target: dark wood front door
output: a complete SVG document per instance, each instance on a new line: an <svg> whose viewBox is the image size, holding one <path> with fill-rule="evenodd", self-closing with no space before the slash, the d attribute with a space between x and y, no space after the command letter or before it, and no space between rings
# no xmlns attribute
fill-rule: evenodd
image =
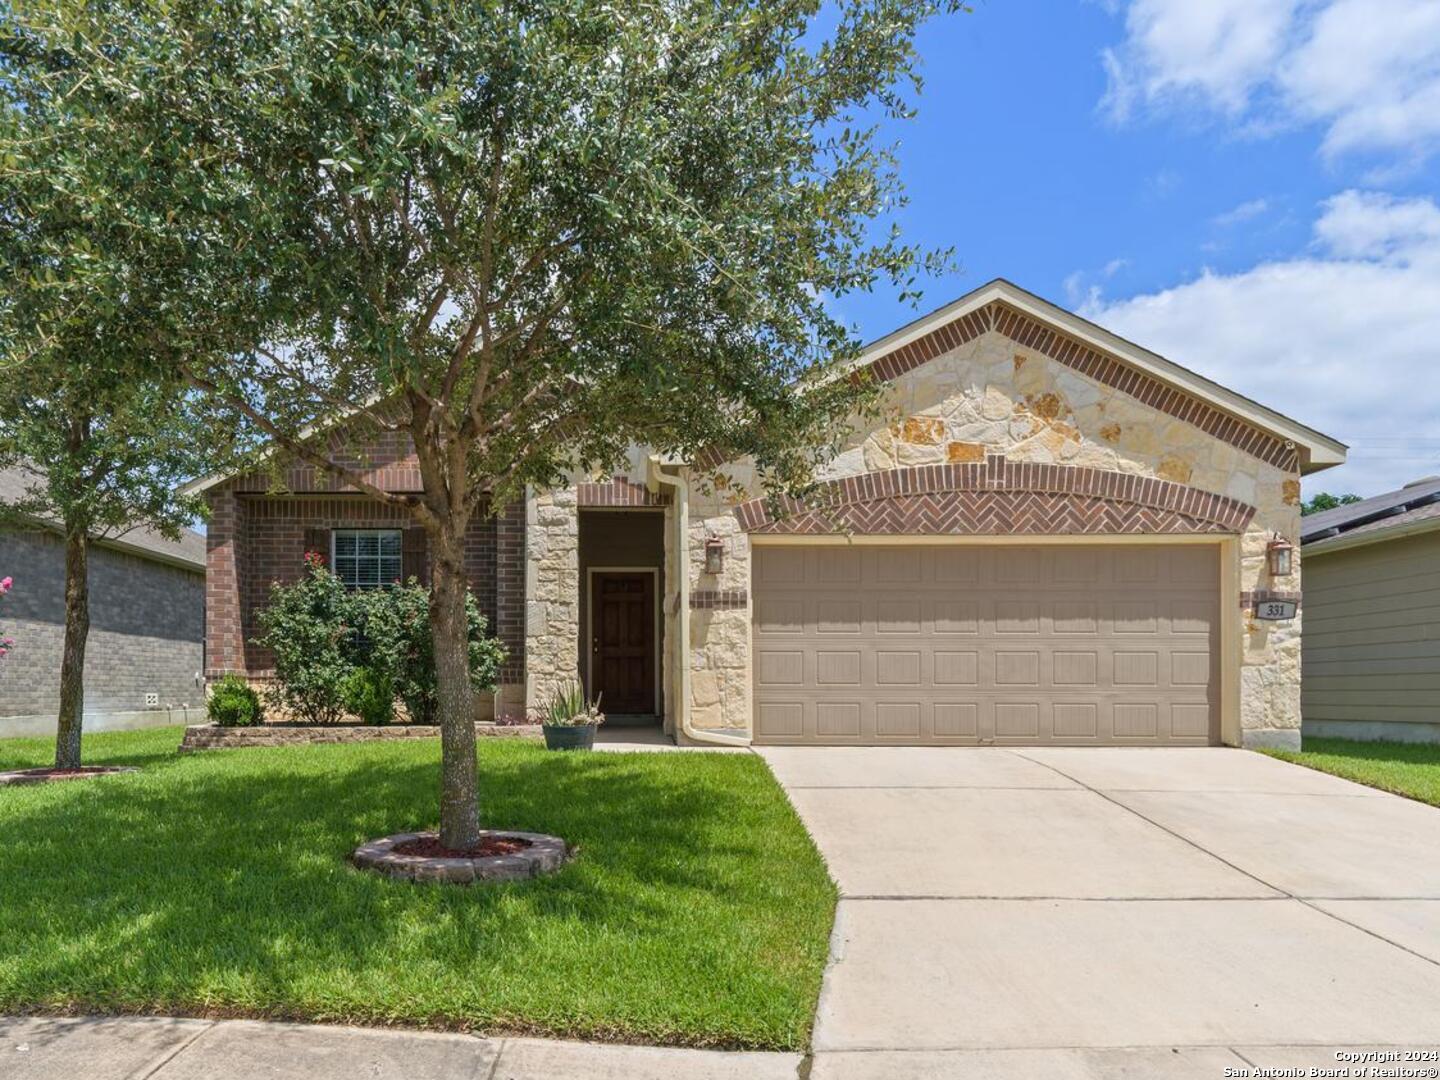
<svg viewBox="0 0 1440 1080"><path fill-rule="evenodd" d="M641 572L599 571L592 574L592 636L591 695L601 695L601 712L617 715L652 714L656 713L654 574Z"/></svg>

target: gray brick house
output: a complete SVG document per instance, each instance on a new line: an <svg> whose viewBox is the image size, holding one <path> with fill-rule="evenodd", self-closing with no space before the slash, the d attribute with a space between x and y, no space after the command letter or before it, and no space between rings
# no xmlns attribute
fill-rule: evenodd
<svg viewBox="0 0 1440 1080"><path fill-rule="evenodd" d="M204 704L205 537L189 530L177 543L147 530L135 530L119 538L96 540L90 556L91 628L87 647L85 681L85 723L87 730L144 726L197 719ZM13 577L15 586L0 608L0 630L16 640L13 650L0 663L0 736L51 734L55 731L64 622L64 543L56 529L37 520L30 526L0 526L0 577ZM16 501L28 484L24 472L0 469L0 502Z"/></svg>

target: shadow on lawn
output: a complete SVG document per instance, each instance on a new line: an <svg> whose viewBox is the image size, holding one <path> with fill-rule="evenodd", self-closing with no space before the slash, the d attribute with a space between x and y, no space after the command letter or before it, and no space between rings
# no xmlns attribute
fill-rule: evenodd
<svg viewBox="0 0 1440 1080"><path fill-rule="evenodd" d="M538 961L579 989L628 951L677 947L677 912L744 910L748 874L735 872L767 857L767 815L752 821L754 772L671 754L665 764L613 755L549 755L521 747L482 755L483 824L559 834L579 848L579 859L556 876L518 885L459 887L408 884L356 871L345 860L356 845L375 836L432 826L437 814L439 771L434 748L242 750L158 762L140 775L84 784L85 790L34 789L24 801L0 798L0 1004L75 1001L107 1008L224 1006L287 1015L424 1019L474 1014L474 981L520 979Z"/></svg>
<svg viewBox="0 0 1440 1080"><path fill-rule="evenodd" d="M130 765L144 767L169 767L183 760L176 752L183 736L182 728L158 728L135 732L110 732L88 733L83 736L82 760L85 765ZM7 738L0 738L0 771L48 766L54 761L54 739L42 737Z"/></svg>

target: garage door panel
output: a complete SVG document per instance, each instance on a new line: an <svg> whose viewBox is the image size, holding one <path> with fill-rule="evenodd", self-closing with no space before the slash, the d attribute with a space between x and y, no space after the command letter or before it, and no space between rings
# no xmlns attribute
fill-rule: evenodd
<svg viewBox="0 0 1440 1080"><path fill-rule="evenodd" d="M1214 547L1141 548L1132 546L1046 547L760 547L756 546L753 638L756 736L759 741L867 744L1206 743L1218 740L1218 560ZM779 568L768 565L781 552Z"/></svg>

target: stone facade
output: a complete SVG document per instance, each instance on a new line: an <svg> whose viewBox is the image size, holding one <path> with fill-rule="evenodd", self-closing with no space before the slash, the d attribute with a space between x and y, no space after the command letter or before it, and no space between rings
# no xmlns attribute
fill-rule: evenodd
<svg viewBox="0 0 1440 1080"><path fill-rule="evenodd" d="M92 727L110 727L109 718L124 718L123 727L144 726L150 714L163 723L175 709L203 704L205 589L202 567L183 568L97 544L91 547L89 563L91 628L87 643L85 675L85 710ZM0 610L0 630L17 641L14 649L0 664L0 735L53 732L58 703L64 627L64 551L62 539L51 530L0 529L0 577L13 576L16 585ZM158 708L147 706L147 694L158 695Z"/></svg>
<svg viewBox="0 0 1440 1080"><path fill-rule="evenodd" d="M1181 485L1255 508L1239 537L1237 577L1240 590L1299 592L1299 559L1289 577L1273 580L1266 569L1265 547L1274 532L1295 542L1299 526L1299 475L1293 449L1218 425L1208 414L1179 419L1185 405L1166 400L1169 412L983 325L968 338L895 374L887 386L882 420L857 427L841 453L823 470L822 479L839 480L919 466L977 463L1000 456L1010 464L1062 465ZM1246 742L1292 742L1299 732L1299 651L1301 620L1271 625L1248 619L1238 594L1224 599L1240 630L1240 722ZM698 727L725 729L749 727L749 605L692 612L692 718ZM750 537L737 517L736 509L758 495L753 471L743 462L724 465L718 490L691 497L691 590L747 590L750 582ZM727 550L723 575L704 574L703 542L707 536L719 536Z"/></svg>
<svg viewBox="0 0 1440 1080"><path fill-rule="evenodd" d="M581 620L580 520L588 509L664 512L661 673L666 728L673 731L682 663L688 676L690 721L697 728L744 736L751 730L751 547L761 534L850 532L889 535L1140 536L1181 533L1216 544L1232 558L1222 574L1222 669L1229 707L1227 740L1288 745L1299 740L1300 620L1266 624L1248 618L1254 595L1300 595L1299 558L1289 576L1273 580L1267 570L1266 547L1273 535L1298 539L1301 453L1293 442L1227 411L1069 333L1063 320L1043 321L997 299L878 355L869 369L885 383L881 415L855 424L840 452L820 471L831 495L826 506L792 506L778 517L761 501L753 467L711 453L675 473L688 486L687 531L678 551L670 489L654 484L647 450L637 446L616 476L577 476L552 492L533 492L476 536L474 579L511 654L496 707L506 720L531 715L558 686L579 675ZM253 668L243 641L264 581L275 575L268 543L294 549L295 520L284 526L258 479L241 477L211 492L210 670ZM417 483L406 447L388 444L360 457L387 486ZM323 489L312 473L300 468L286 473L287 484ZM705 548L717 540L725 553L718 574L706 570ZM327 506L367 501L329 490ZM678 656L681 620L688 620L689 654ZM690 602L680 610L682 580Z"/></svg>
<svg viewBox="0 0 1440 1080"><path fill-rule="evenodd" d="M532 715L560 686L579 678L576 644L580 634L579 527L577 490L573 487L549 492L533 493L527 498L525 668L525 710Z"/></svg>

